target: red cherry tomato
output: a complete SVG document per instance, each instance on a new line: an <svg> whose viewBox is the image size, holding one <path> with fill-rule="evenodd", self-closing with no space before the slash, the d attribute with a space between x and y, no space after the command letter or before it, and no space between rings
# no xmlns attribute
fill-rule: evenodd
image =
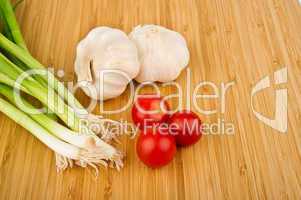
<svg viewBox="0 0 301 200"><path fill-rule="evenodd" d="M142 131L145 128L150 127L156 125L158 125L167 121L169 117L168 110L169 112L170 108L167 102L162 99L163 98L157 95L153 95L149 94L150 95L144 95L137 98L132 109L132 117L133 121L137 127L138 126Z"/></svg>
<svg viewBox="0 0 301 200"><path fill-rule="evenodd" d="M182 146L187 146L191 145L195 143L201 138L202 134L202 129L201 125L202 123L200 119L196 114L191 111L187 111L186 110L178 112L177 112L172 115L169 120L169 128L170 134L175 136L176 141L177 145Z"/></svg>
<svg viewBox="0 0 301 200"><path fill-rule="evenodd" d="M141 133L138 139L136 148L138 156L143 163L152 168L158 168L168 164L173 158L176 152L176 145L174 137L168 134L162 134L157 131L153 131L153 129L149 130L146 131Z"/></svg>

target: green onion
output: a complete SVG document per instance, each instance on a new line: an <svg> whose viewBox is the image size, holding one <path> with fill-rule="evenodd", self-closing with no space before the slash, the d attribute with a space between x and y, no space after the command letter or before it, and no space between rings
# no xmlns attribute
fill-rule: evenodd
<svg viewBox="0 0 301 200"><path fill-rule="evenodd" d="M37 138L51 149L57 153L68 158L81 162L84 162L91 166L96 167L97 164L103 163L102 155L97 155L93 150L92 152L88 150L82 149L75 146L67 143L60 140L56 137L52 135L46 130L36 122L27 115L6 101L2 98L0 98L0 111L2 112L17 123L23 127L31 133Z"/></svg>
<svg viewBox="0 0 301 200"><path fill-rule="evenodd" d="M85 166L90 165L94 167L98 164L107 165L107 162L112 162L118 170L122 165L122 154L113 147L96 136L94 132L90 131L86 125L84 125L86 132L80 132L80 121L83 116L88 116L88 120L96 120L104 129L105 123L116 123L111 120L89 114L74 96L52 73L47 71L41 63L31 56L27 49L14 13L14 9L8 0L0 0L0 19L4 25L4 35L0 33L0 47L2 50L0 53L0 84L0 93L8 99L11 103L15 104L18 108L12 105L1 98L0 101L0 110L10 117L29 131L56 152L57 165L59 169L65 169L68 165L72 167L73 159L79 166ZM27 108L35 108L32 104L20 97L23 103L22 105L17 104L14 94L13 88L17 88L29 95L37 99L45 106L59 117L69 128L65 127L54 120L47 114L27 114L21 111ZM27 69L33 69L44 70L45 73L41 75L35 75L29 76L20 83L17 81L21 75L28 75ZM51 98L52 102L48 102L50 94ZM12 115L16 112L16 116Z"/></svg>
<svg viewBox="0 0 301 200"><path fill-rule="evenodd" d="M43 87L38 84L31 78L23 80L22 84L20 83L22 87L26 88L30 94L35 94L32 96L40 100L44 104L48 106L48 108L54 112L68 125L75 131L79 130L79 119L75 116L71 108L67 105L65 105L63 101L55 94L54 95L55 99L54 104L48 102L48 92ZM101 149L102 153L102 159L105 160L112 161L115 165L118 170L121 165L122 167L121 157L122 159L122 154L114 149L112 146L106 143L97 137L92 132L87 129L90 132L84 133L94 137L97 149ZM4 74L15 81L20 75L19 71L14 64L10 62L7 58L0 54L0 73ZM58 105L64 105L64 111L68 111L62 113L57 110ZM68 118L73 116L73 125L68 124ZM53 130L53 127L47 127L50 128Z"/></svg>
<svg viewBox="0 0 301 200"><path fill-rule="evenodd" d="M95 142L94 137L74 132L43 114L33 114L29 116L33 119L55 136L69 143L82 148L95 148ZM21 96L22 104L17 104L16 101L14 94L13 88L3 84L0 84L0 93L7 98L7 99L21 110L33 109L37 109L35 107L23 98Z"/></svg>
<svg viewBox="0 0 301 200"><path fill-rule="evenodd" d="M3 83L12 87L16 87L20 89L22 91L28 94L30 94L30 91L29 91L24 87L20 85L13 80L7 76L1 73L0 74L0 83Z"/></svg>
<svg viewBox="0 0 301 200"><path fill-rule="evenodd" d="M17 45L13 51L8 51L12 49L10 48L4 49L11 53L11 55L26 64L28 68L33 69L45 69L42 64L41 64L36 60L32 57L31 57L27 51L26 45L21 32L15 16L14 14L14 10L9 1L10 0L0 0L0 8L1 14L4 20L6 33L10 33L10 35L13 40ZM80 109L83 114L88 114L83 107L71 93L65 88L63 84L54 77L52 73L49 73L48 76L46 75L38 79L38 80L43 86L48 80L49 75L51 79L55 81L48 83L55 91L69 103L73 103L70 105L74 108L76 106ZM11 42L4 37L3 39L10 44L12 48L16 44ZM19 46L25 50L16 51ZM28 54L24 58L22 56L22 55ZM66 90L61 90L58 88L63 88ZM17 57L14 53L18 54ZM75 105L72 104L75 103Z"/></svg>
<svg viewBox="0 0 301 200"><path fill-rule="evenodd" d="M7 30L8 29L11 35L11 36L15 43L25 49L27 49L26 46L25 42L22 35L18 24L15 16L13 8L8 0L0 0L0 7L1 15L4 21L6 26L8 26Z"/></svg>
<svg viewBox="0 0 301 200"><path fill-rule="evenodd" d="M68 89L66 89L64 85L56 79L52 73L46 71L42 64L40 64L37 60L33 58L28 54L27 54L25 50L16 45L10 41L1 34L0 35L0 47L2 48L21 61L33 69L45 70L45 75L40 75L40 79L41 78L46 81L47 80L49 85L48 89L52 89L63 99L61 100L57 99L61 101L65 100L72 111L76 118L75 123L72 127L73 128L78 125L77 119L82 118L82 116L88 116L87 120L89 121L91 119L92 122L98 121L99 125L104 126L104 122L117 123L113 121L110 122L100 116L95 117L87 112L74 96ZM102 133L100 134L104 135L107 133ZM65 122L66 123L65 119L61 119ZM102 126L102 130L105 128ZM79 129L73 129L77 131ZM112 135L111 138L115 138ZM52 81L48 81L48 79L51 80Z"/></svg>
<svg viewBox="0 0 301 200"><path fill-rule="evenodd" d="M66 101L69 106L74 109L74 113L81 118L85 117L85 119L93 123L98 122L99 125L102 126L102 130L104 129L105 123L111 123L115 124L116 122L112 121L108 121L101 116L96 116L89 114L74 96L59 80L55 78L55 77L52 73L48 72L47 74L40 76L42 75L35 76L35 78L41 85L45 87L45 83L48 83L49 86L55 90L62 99ZM0 47L10 54L10 57L13 57L18 63L14 62L21 68L24 69L23 65L30 69L45 69L45 67L30 55L24 47L21 42L15 44L6 38L2 35L0 35ZM6 20L9 28L14 31L15 35L13 37L15 41L22 41L23 39L21 32L13 12L13 7L10 5L9 0L1 0L5 6L2 6L2 10L4 10L5 16L11 20ZM107 138L114 138L115 136L113 135ZM48 79L49 79L54 81L48 81ZM100 133L103 135L106 133Z"/></svg>
<svg viewBox="0 0 301 200"><path fill-rule="evenodd" d="M35 59L29 55L26 51L15 44L9 40L4 36L0 33L0 47L2 48L21 61L28 67L31 69L43 69L46 71L45 67ZM83 112L83 114L87 114L86 110L83 107L79 102L68 89L65 88L65 87L52 73L49 72L39 76L45 81L48 82L49 86L53 88L56 92L74 108L78 111ZM54 81L48 81L48 79L52 80ZM59 88L64 88L64 89L63 90Z"/></svg>
<svg viewBox="0 0 301 200"><path fill-rule="evenodd" d="M51 100L54 102L49 102L48 99L48 90L44 88L31 78L27 79L24 79L22 83L17 83L22 85L27 90L36 98L42 102L43 104L48 106L50 110L56 113L58 117L62 120L72 129L76 131L79 130L79 119L75 116L74 115L71 108L64 103L61 98L60 98L55 94L53 94L54 98L54 99ZM15 81L22 75L26 75L26 72L20 72L18 68L4 56L0 53L0 71L1 73L6 75L10 78ZM57 109L60 104L64 107L63 113ZM72 118L75 120L68 120L68 118Z"/></svg>
<svg viewBox="0 0 301 200"><path fill-rule="evenodd" d="M31 95L30 91L29 91L25 88L5 75L1 73L0 74L0 83L2 83L13 88L17 88L17 89L22 91L30 95ZM46 113L46 115L50 118L54 120L57 120L57 118L55 114L51 113Z"/></svg>

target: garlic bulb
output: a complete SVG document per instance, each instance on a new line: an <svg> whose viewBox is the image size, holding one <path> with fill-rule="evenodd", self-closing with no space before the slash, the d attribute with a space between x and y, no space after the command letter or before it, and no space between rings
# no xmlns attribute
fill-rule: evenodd
<svg viewBox="0 0 301 200"><path fill-rule="evenodd" d="M135 45L128 37L125 33L120 30L107 27L99 27L94 29L78 44L75 65L75 73L77 74L79 85L87 95L94 99L104 100L116 97L122 94L125 90L127 85L139 72L140 66L137 49Z"/></svg>
<svg viewBox="0 0 301 200"><path fill-rule="evenodd" d="M137 45L141 68L138 76L134 79L141 83L142 82L148 81L152 82L156 81L161 82L167 82L175 80L179 76L181 71L188 65L189 61L189 51L185 40L183 36L176 32L157 25L145 25L143 26L139 25L131 32L129 36L132 41Z"/></svg>

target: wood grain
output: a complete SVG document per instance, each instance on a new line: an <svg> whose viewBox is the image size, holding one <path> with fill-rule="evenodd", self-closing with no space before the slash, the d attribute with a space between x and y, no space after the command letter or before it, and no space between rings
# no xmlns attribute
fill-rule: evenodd
<svg viewBox="0 0 301 200"><path fill-rule="evenodd" d="M183 34L187 40L191 52L192 88L201 81L210 81L216 83L235 81L235 85L227 94L225 115L220 113L207 116L199 114L206 123L214 123L221 117L235 125L235 135L207 135L197 144L191 147L179 150L172 164L158 170L152 170L143 165L138 159L135 153L135 140L123 136L121 147L126 153L125 168L120 172L103 168L97 180L91 173L91 170L75 168L60 174L56 173L53 153L21 127L17 125L4 115L0 114L0 199L301 199L301 136L300 132L301 116L301 8L297 0L101 0L26 0L17 8L17 15L26 41L32 54L46 65L65 70L67 80L74 80L73 66L76 44L92 28L98 26L111 26L130 32L133 27L139 24L159 24L175 30ZM288 87L288 134L282 134L258 121L252 113L250 102L251 88L263 77L285 66L288 67L288 83L283 87ZM274 89L259 95L255 102L255 108L269 116L274 116ZM105 102L105 108L110 109L118 107L127 101L128 91L121 97ZM218 101L202 101L198 103L208 110L220 106ZM129 109L121 114L108 116L108 118L131 120ZM176 81L186 89L187 80L184 72ZM78 98L85 103L89 103L88 98L79 91ZM175 92L174 88L164 87L161 92L168 94ZM145 91L152 90L146 87Z"/></svg>

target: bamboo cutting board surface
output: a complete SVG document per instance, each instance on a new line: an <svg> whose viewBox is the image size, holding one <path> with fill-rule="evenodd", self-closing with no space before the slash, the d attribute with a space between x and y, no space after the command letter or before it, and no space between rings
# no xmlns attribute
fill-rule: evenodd
<svg viewBox="0 0 301 200"><path fill-rule="evenodd" d="M135 139L131 139L127 136L122 136L120 148L126 152L125 167L120 172L110 169L101 169L99 177L95 178L91 169L74 168L61 173L56 172L54 154L26 131L1 113L0 118L0 199L301 199L301 193L301 88L301 7L297 0L100 0L26 0L17 8L17 17L29 48L33 55L46 65L65 70L65 80L74 80L73 67L76 43L85 36L91 28L98 26L111 26L130 32L137 24L159 24L175 30L183 34L187 40L191 54L189 68L192 72L192 83L188 86L185 71L176 81L186 89L191 86L191 94L195 85L202 81L208 81L218 84L234 81L234 86L227 92L225 114L221 113L219 100L199 100L199 105L205 109L218 109L218 113L211 115L199 114L206 123L214 123L221 119L233 123L235 130L233 135L212 134L204 136L201 141L192 147L178 150L175 158L171 164L159 170L151 170L139 161L135 152ZM252 112L250 101L252 87L262 78L266 76L273 77L273 73L285 66L288 70L288 81L281 88L288 88L288 129L285 135L259 121ZM272 119L275 113L275 90L280 88L274 84L254 99L254 108ZM128 91L120 97L107 101L104 105L106 109L117 108L126 103L129 95ZM121 113L107 116L113 119L131 120L130 110ZM167 95L175 92L175 88L165 86L161 91ZM86 105L90 100L80 91L77 96ZM150 87L143 91L151 91Z"/></svg>

